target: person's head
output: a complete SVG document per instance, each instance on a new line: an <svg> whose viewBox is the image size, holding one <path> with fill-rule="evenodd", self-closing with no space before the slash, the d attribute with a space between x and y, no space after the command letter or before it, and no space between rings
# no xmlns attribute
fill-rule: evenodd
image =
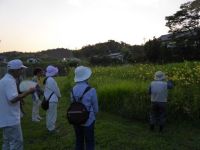
<svg viewBox="0 0 200 150"><path fill-rule="evenodd" d="M57 75L59 70L58 69L58 68L51 65L49 65L46 69L46 77L53 77Z"/></svg>
<svg viewBox="0 0 200 150"><path fill-rule="evenodd" d="M154 80L156 80L160 81L165 80L165 74L161 71L157 71L154 75Z"/></svg>
<svg viewBox="0 0 200 150"><path fill-rule="evenodd" d="M7 63L7 67L8 73L9 73L15 78L19 78L20 76L21 75L22 75L24 69L28 68L22 64L24 63L19 59L15 59L13 60L12 60Z"/></svg>
<svg viewBox="0 0 200 150"><path fill-rule="evenodd" d="M39 77L43 75L43 69L39 67L38 67L34 69L33 74L34 76L38 76Z"/></svg>
<svg viewBox="0 0 200 150"><path fill-rule="evenodd" d="M77 82L85 81L89 79L92 73L91 69L88 67L83 66L79 66L75 68L75 74L74 81Z"/></svg>

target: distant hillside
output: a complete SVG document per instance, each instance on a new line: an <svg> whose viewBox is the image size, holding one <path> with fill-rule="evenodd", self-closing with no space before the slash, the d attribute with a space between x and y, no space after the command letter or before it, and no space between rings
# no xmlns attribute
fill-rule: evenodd
<svg viewBox="0 0 200 150"><path fill-rule="evenodd" d="M115 53L124 51L123 50L123 48L128 48L128 49L132 47L128 44L122 42L120 43L113 40L109 40L108 42L100 43L98 43L94 45L88 45L79 50L73 52L76 57L88 57L86 58L91 57L97 55L101 56L110 54L111 53Z"/></svg>
<svg viewBox="0 0 200 150"><path fill-rule="evenodd" d="M113 40L109 40L109 41L102 43L98 43L94 45L90 45L83 47L82 48L82 49L75 51L73 51L74 56L78 58L87 60L88 61L93 64L97 65L106 64L117 63L111 58L111 54L113 57L114 55L116 56L114 59L116 58L117 59L123 60L122 63L131 63L140 62L145 60L144 46L142 45L134 45L132 46L123 42L120 42L120 43ZM123 57L124 58L119 58L119 57Z"/></svg>
<svg viewBox="0 0 200 150"><path fill-rule="evenodd" d="M73 54L71 50L66 49L62 48L57 48L59 49L53 49L39 52L35 53L35 55L37 58L44 59L56 60L60 60L64 58L69 58L73 56Z"/></svg>
<svg viewBox="0 0 200 150"><path fill-rule="evenodd" d="M66 49L62 48L57 48L59 49L54 49L42 51L40 52L30 53L16 52L16 51L0 53L0 56L3 56L9 60L17 58L24 60L24 61L31 57L36 58L43 60L62 60L64 58L68 58L73 56L73 54L71 50Z"/></svg>
<svg viewBox="0 0 200 150"><path fill-rule="evenodd" d="M106 57L113 53L119 53L123 55L125 60L129 61L130 62L134 62L138 60L141 60L141 58L144 58L144 51L143 46L137 45L132 46L123 42L117 42L113 40L109 40L109 41L103 43L99 43L92 45L88 45L83 47L79 50L71 50L63 48L51 49L33 53L29 53L15 52L17 51L10 52L0 53L0 57L4 57L8 60L10 60L16 58L23 59L21 60L26 61L29 57L40 59L43 61L54 61L61 60L64 58L70 58L75 57L84 60L89 61L92 59L90 58L99 57L97 58Z"/></svg>

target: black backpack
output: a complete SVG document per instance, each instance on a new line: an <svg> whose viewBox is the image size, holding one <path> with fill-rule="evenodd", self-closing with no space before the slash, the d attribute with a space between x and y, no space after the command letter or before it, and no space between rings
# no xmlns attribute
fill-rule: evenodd
<svg viewBox="0 0 200 150"><path fill-rule="evenodd" d="M67 111L67 118L70 124L76 125L80 125L85 123L88 119L89 117L89 113L90 113L87 109L85 105L82 103L82 99L86 92L87 93L91 88L89 85L85 90L80 98L78 98L77 102L74 96L73 91L72 89L72 93L73 101L70 105Z"/></svg>

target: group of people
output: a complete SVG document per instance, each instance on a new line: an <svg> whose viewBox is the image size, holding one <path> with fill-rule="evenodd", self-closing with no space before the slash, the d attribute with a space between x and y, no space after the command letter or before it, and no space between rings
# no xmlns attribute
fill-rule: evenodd
<svg viewBox="0 0 200 150"><path fill-rule="evenodd" d="M39 109L41 105L43 96L47 99L49 100L49 108L46 113L46 126L49 132L51 133L56 131L56 126L55 126L57 118L57 105L58 101L61 97L60 89L59 88L55 79L54 78L58 73L58 68L51 65L49 65L46 69L44 82L42 79L44 72L42 68L35 68L33 72L34 76L32 80L32 81L36 82L36 85L34 93L32 95L33 104L32 111L32 121L37 122L39 122L42 118L39 114Z"/></svg>
<svg viewBox="0 0 200 150"><path fill-rule="evenodd" d="M60 90L55 79L54 78L59 72L58 68L51 65L48 66L44 72L42 68L35 68L33 72L34 76L32 80L36 82L36 86L31 88L26 91L22 93L18 90L18 82L20 77L23 73L23 70L28 67L24 66L22 61L18 59L15 59L8 62L7 67L7 72L4 76L0 81L0 126L3 130L3 141L2 150L23 150L23 138L21 126L21 115L20 104L26 96L32 94L33 105L32 110L32 121L39 122L42 118L39 114L39 109L41 104L41 100L43 96L47 99L49 99L49 107L46 113L46 126L49 133L53 133L57 132L56 128L57 112L57 106L58 102L61 97ZM72 89L71 94L71 102L78 100L84 94L82 102L89 112L89 116L87 120L84 124L78 125L73 125L75 133L76 138L76 142L75 149L78 150L94 150L95 148L94 125L95 125L96 115L98 111L98 102L97 93L94 87L89 89L87 93L83 94L85 90L90 86L88 80L92 74L91 68L83 66L78 66L75 70L75 75L74 79L75 85ZM152 81L149 87L149 93L151 96L150 128L150 129L154 131L155 125L159 124L159 130L162 131L164 127L166 118L167 91L173 87L173 83L165 81L165 75L162 71L157 71L154 76L154 81ZM46 79L42 80L42 79L44 74Z"/></svg>
<svg viewBox="0 0 200 150"><path fill-rule="evenodd" d="M19 90L20 79L24 71L27 67L23 65L22 61L18 59L14 59L7 63L7 72L4 76L0 81L0 126L3 130L3 141L2 150L23 150L23 136L21 126L22 109L21 104L23 101L23 99L29 95L32 95L33 104L32 111L32 121L38 122L43 118L39 115L39 111L43 95L49 102L49 107L46 113L46 126L49 133L53 133L57 132L56 128L57 112L57 106L58 102L61 97L60 90L55 79L54 78L59 72L58 68L51 65L48 66L44 72L42 68L35 68L33 72L34 76L32 80L36 83L36 87L31 87L26 91L21 93ZM84 96L82 102L86 107L90 113L88 119L84 124L78 125L74 125L74 129L76 137L76 143L75 150L81 150L85 148L85 146L87 150L95 150L94 130L94 126L97 112L98 112L98 103L97 96L95 88L91 88ZM80 66L75 69L75 75L74 80L76 84L75 85L72 90L73 98L71 96L71 101L78 99L89 85L87 81L90 77L92 73L91 68ZM42 82L43 75L46 76Z"/></svg>

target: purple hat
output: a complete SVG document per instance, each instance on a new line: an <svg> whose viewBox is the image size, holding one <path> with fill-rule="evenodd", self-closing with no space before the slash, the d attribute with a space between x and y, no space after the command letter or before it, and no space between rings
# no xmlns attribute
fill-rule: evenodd
<svg viewBox="0 0 200 150"><path fill-rule="evenodd" d="M51 65L49 65L46 69L46 77L48 77L55 76L58 72L58 68Z"/></svg>

